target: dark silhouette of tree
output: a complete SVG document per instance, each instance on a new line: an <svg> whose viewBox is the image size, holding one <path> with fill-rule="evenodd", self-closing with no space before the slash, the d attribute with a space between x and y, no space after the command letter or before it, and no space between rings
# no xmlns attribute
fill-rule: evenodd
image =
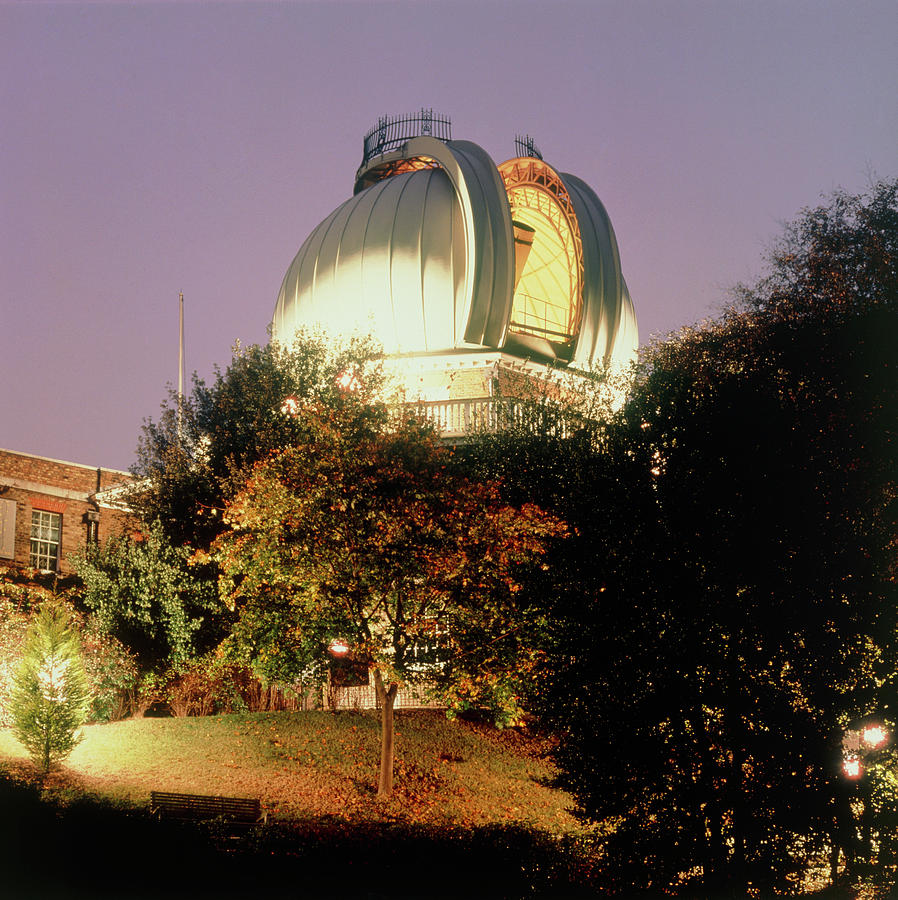
<svg viewBox="0 0 898 900"><path fill-rule="evenodd" d="M560 784L573 792L586 818L607 823L603 860L608 886L622 891L687 889L690 884L705 893L795 890L813 860L829 857L833 878L858 875L878 841L877 877L892 878L895 775L886 751L863 788L846 782L840 769L845 729L876 716L893 727L896 722L898 471L898 182L876 184L866 197L839 195L790 226L770 257L770 275L753 287L738 289L736 302L715 321L682 331L646 349L627 406L586 441L569 438L546 442L518 435L492 458L499 470L518 466L518 490L567 520L574 535L551 561L557 576L543 585L553 627L536 704L559 734ZM868 797L862 822L855 818L865 789Z"/></svg>

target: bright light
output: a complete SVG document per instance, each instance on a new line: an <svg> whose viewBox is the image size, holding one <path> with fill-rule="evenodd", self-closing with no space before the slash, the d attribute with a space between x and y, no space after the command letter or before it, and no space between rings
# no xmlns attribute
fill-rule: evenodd
<svg viewBox="0 0 898 900"><path fill-rule="evenodd" d="M349 652L349 647L342 639L336 639L330 642L328 649L333 655L343 655Z"/></svg>
<svg viewBox="0 0 898 900"><path fill-rule="evenodd" d="M858 778L861 774L861 763L859 758L855 756L849 756L844 759L843 764L843 771L846 777L851 778Z"/></svg>
<svg viewBox="0 0 898 900"><path fill-rule="evenodd" d="M283 401L280 408L281 413L285 415L294 416L298 414L300 406L298 398L292 395L286 397Z"/></svg>
<svg viewBox="0 0 898 900"><path fill-rule="evenodd" d="M340 389L351 392L357 392L361 387L361 382L352 370L347 369L340 372L336 379L336 384Z"/></svg>
<svg viewBox="0 0 898 900"><path fill-rule="evenodd" d="M866 726L862 734L863 741L869 748L875 748L884 743L887 739L887 733L883 727L879 725Z"/></svg>

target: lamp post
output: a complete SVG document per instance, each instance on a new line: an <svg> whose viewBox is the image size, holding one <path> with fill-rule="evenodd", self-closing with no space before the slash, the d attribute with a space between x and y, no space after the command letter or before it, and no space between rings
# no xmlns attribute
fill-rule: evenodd
<svg viewBox="0 0 898 900"><path fill-rule="evenodd" d="M860 778L864 773L864 762L868 755L874 751L884 748L889 741L889 733L882 724L875 722L870 722L860 727L846 730L843 736L842 743L843 756L842 761L842 771L846 778L853 779Z"/></svg>
<svg viewBox="0 0 898 900"><path fill-rule="evenodd" d="M869 776L865 777L872 755L888 745L890 738L889 732L882 723L870 720L846 730L842 739L842 772L845 778L856 785L855 795L857 803L862 805L860 813L860 856L869 862L872 858L873 850L873 786Z"/></svg>

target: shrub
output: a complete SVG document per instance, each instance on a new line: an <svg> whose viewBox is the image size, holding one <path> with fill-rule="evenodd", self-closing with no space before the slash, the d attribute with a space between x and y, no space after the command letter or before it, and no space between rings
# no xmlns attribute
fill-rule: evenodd
<svg viewBox="0 0 898 900"><path fill-rule="evenodd" d="M9 727L11 723L10 708L15 674L21 656L29 621L29 616L21 603L13 600L6 596L0 596L0 727Z"/></svg>
<svg viewBox="0 0 898 900"><path fill-rule="evenodd" d="M0 727L9 727L11 723L10 707L15 674L23 654L28 630L42 604L49 602L63 606L70 617L72 626L81 636L83 662L93 700L89 721L108 721L127 716L132 710L138 674L134 657L118 640L102 631L94 617L84 618L69 601L70 591L60 591L58 585L51 582L52 588L38 582L39 574L32 571L0 568Z"/></svg>
<svg viewBox="0 0 898 900"><path fill-rule="evenodd" d="M160 679L162 685L159 698L167 703L174 716L203 716L223 713L267 711L305 708L312 703L308 694L317 692L301 684L286 686L271 684L266 686L246 665L212 653L194 660L178 671L171 671Z"/></svg>
<svg viewBox="0 0 898 900"><path fill-rule="evenodd" d="M207 716L219 710L227 693L224 674L214 665L214 661L204 657L193 661L179 672L173 674L164 691L165 698L173 715L178 717L185 716Z"/></svg>
<svg viewBox="0 0 898 900"><path fill-rule="evenodd" d="M94 722L107 722L125 718L134 713L139 679L139 673L135 657L115 638L100 629L91 617L81 630L83 661L93 699L89 719Z"/></svg>
<svg viewBox="0 0 898 900"><path fill-rule="evenodd" d="M513 727L522 724L525 718L525 712L521 704L518 687L510 678L492 674L484 674L478 677L466 675L446 686L439 696L447 705L447 715L450 719L474 713L479 714L487 718L500 728Z"/></svg>

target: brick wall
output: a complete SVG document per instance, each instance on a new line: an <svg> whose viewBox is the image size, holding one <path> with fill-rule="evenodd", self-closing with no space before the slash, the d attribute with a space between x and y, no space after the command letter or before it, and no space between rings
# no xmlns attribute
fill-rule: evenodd
<svg viewBox="0 0 898 900"><path fill-rule="evenodd" d="M114 493L106 493L133 480L128 473L101 467L93 467L0 449L0 565L31 566L32 512L41 511L52 514L44 520L61 523L57 570L64 575L73 571L66 556L85 549L91 529L95 530L97 541L102 542L136 526L127 509L117 507Z"/></svg>

